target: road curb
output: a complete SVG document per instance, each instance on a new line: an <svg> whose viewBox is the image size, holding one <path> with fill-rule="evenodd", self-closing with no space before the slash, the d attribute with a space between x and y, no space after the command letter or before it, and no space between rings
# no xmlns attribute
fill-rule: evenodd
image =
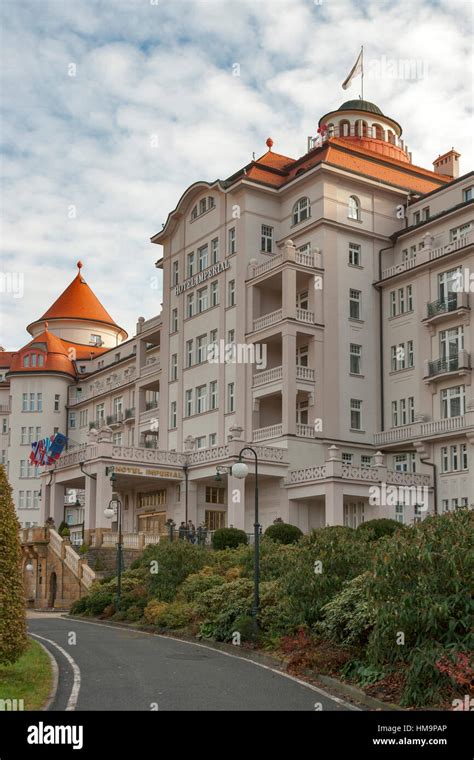
<svg viewBox="0 0 474 760"><path fill-rule="evenodd" d="M270 667L283 673L288 673L286 662L270 654L256 651L238 648L238 655L236 655L236 647L223 642L216 642L184 635L178 636L157 631L150 626L138 626L130 623L105 620L91 617L85 618L81 616L68 614L61 616L70 619L75 619L85 622L89 621L109 626L142 632L202 646L211 649L234 655ZM349 699L373 710L382 711L406 711L402 707L371 697L357 687L347 684L329 676L305 669L297 676L298 677L317 682L323 686L339 693L334 694L335 697L341 696Z"/></svg>
<svg viewBox="0 0 474 760"><path fill-rule="evenodd" d="M50 691L43 706L40 709L40 711L48 711L50 708L56 697L59 683L59 669L57 661L50 651L38 640L32 636L29 637L33 640L45 651L49 658L51 665L52 682Z"/></svg>

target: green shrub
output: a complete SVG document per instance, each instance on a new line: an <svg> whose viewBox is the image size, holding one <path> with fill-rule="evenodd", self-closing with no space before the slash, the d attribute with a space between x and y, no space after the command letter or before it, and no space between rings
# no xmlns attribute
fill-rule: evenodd
<svg viewBox="0 0 474 760"><path fill-rule="evenodd" d="M144 572L147 591L149 596L164 601L171 602L175 597L178 588L188 576L199 571L209 562L209 552L206 548L193 545L183 541L161 542L157 545L147 547L140 561L140 566L137 570Z"/></svg>
<svg viewBox="0 0 474 760"><path fill-rule="evenodd" d="M342 590L327 603L321 610L323 620L317 626L317 631L323 636L335 642L348 646L363 647L373 626L373 617L368 600L367 583L370 573L366 572L353 579L344 583Z"/></svg>
<svg viewBox="0 0 474 760"><path fill-rule="evenodd" d="M195 616L193 605L176 601L165 605L161 611L159 611L155 618L154 623L158 628L179 629L184 627L191 623Z"/></svg>
<svg viewBox="0 0 474 760"><path fill-rule="evenodd" d="M340 671L343 678L354 680L358 685L362 687L373 684L381 680L385 675L384 671L381 669L365 663L359 660L349 660Z"/></svg>
<svg viewBox="0 0 474 760"><path fill-rule="evenodd" d="M359 535L362 534L369 540L375 541L386 535L392 536L396 531L408 529L407 527L401 523L395 520L387 518L377 518L360 524L356 530Z"/></svg>
<svg viewBox="0 0 474 760"><path fill-rule="evenodd" d="M212 567L215 573L220 574L224 576L231 568L238 567L243 567L248 561L252 562L253 554L253 547L241 543L237 548L228 548L221 550L215 550L208 553L208 562Z"/></svg>
<svg viewBox="0 0 474 760"><path fill-rule="evenodd" d="M70 614L75 615L82 615L87 611L88 607L88 597L84 596L74 602L71 606L70 610Z"/></svg>
<svg viewBox="0 0 474 760"><path fill-rule="evenodd" d="M159 601L155 599L151 599L146 606L143 614L145 621L151 625L153 625L157 616L169 605L165 602Z"/></svg>
<svg viewBox="0 0 474 760"><path fill-rule="evenodd" d="M337 594L341 591L344 583L356 577L370 568L372 563L373 545L360 536L352 529L340 526L334 526L313 531L311 535L302 539L300 544L294 547L286 547L296 550L292 561L282 577L284 594L289 600L292 622L295 626L304 625L312 626L315 622L321 619L322 609Z"/></svg>
<svg viewBox="0 0 474 760"><path fill-rule="evenodd" d="M81 545L78 550L80 555L84 556L88 552L89 548L90 547L86 544L81 544Z"/></svg>
<svg viewBox="0 0 474 760"><path fill-rule="evenodd" d="M248 542L247 534L242 530L234 528L222 528L215 531L212 537L212 545L215 550L220 550L228 548L235 548L242 544L247 544Z"/></svg>
<svg viewBox="0 0 474 760"><path fill-rule="evenodd" d="M178 590L177 597L186 602L194 602L203 592L225 583L225 579L220 575L210 574L201 570L199 573L191 574L182 583Z"/></svg>
<svg viewBox="0 0 474 760"><path fill-rule="evenodd" d="M251 615L242 615L236 619L234 623L234 631L240 633L241 641L258 642L260 638L258 627L255 622L255 618Z"/></svg>
<svg viewBox="0 0 474 760"><path fill-rule="evenodd" d="M104 590L99 588L91 593L87 598L87 613L93 616L97 616L103 613L106 608L114 602L114 596L110 591Z"/></svg>
<svg viewBox="0 0 474 760"><path fill-rule="evenodd" d="M58 532L60 536L65 537L69 537L70 535L70 530L66 522L63 520L60 525L58 529Z"/></svg>
<svg viewBox="0 0 474 760"><path fill-rule="evenodd" d="M278 580L287 574L290 568L293 564L297 555L300 550L300 545L288 545L277 543L264 535L260 545L260 577L262 581ZM254 572L254 547L248 547L248 551L246 555L242 557L242 575L249 578L253 578Z"/></svg>
<svg viewBox="0 0 474 760"><path fill-rule="evenodd" d="M283 544L292 544L297 543L304 533L296 526L282 522L280 523L275 523L267 528L264 535L268 538L276 542Z"/></svg>

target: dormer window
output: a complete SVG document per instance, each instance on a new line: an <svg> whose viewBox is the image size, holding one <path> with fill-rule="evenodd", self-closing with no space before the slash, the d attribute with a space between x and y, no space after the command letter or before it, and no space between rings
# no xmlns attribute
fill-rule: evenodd
<svg viewBox="0 0 474 760"><path fill-rule="evenodd" d="M292 212L293 224L294 225L298 224L303 221L309 218L311 214L310 212L311 210L310 201L308 197L302 197L294 204Z"/></svg>
<svg viewBox="0 0 474 760"><path fill-rule="evenodd" d="M25 367L29 367L30 365L30 355L28 354L23 357L23 366Z"/></svg>
<svg viewBox="0 0 474 760"><path fill-rule="evenodd" d="M102 346L103 342L101 336L97 334L91 334L90 343L90 345L98 346L98 347Z"/></svg>
<svg viewBox="0 0 474 760"><path fill-rule="evenodd" d="M202 215L208 211L215 207L215 200L213 196L208 196L200 200L198 205L194 206L191 213L191 221L194 221L197 217Z"/></svg>
<svg viewBox="0 0 474 760"><path fill-rule="evenodd" d="M38 354L38 366L44 366L44 355L42 354Z"/></svg>

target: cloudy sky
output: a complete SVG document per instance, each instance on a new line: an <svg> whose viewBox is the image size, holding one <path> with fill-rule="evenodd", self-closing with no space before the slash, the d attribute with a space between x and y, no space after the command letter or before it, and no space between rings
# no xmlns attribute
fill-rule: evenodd
<svg viewBox="0 0 474 760"><path fill-rule="evenodd" d="M359 78L345 93L340 86L354 62L361 44L365 44L365 97L401 123L415 163L430 168L434 157L453 146L462 154L461 171L472 169L471 1L467 0L94 0L0 0L2 32L1 129L2 151L2 319L0 343L10 351L28 342L25 326L43 313L75 275L77 259L84 260L84 276L116 321L132 333L138 316L150 317L159 312L162 292L156 289L154 263L161 251L148 240L160 227L186 187L197 180L224 178L266 150L265 139L271 134L275 151L296 157L304 153L307 134L314 134L319 116L360 94Z"/></svg>

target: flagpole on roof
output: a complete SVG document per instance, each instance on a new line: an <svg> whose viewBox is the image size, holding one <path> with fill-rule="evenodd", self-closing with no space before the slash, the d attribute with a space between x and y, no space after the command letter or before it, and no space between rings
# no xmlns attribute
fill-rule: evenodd
<svg viewBox="0 0 474 760"><path fill-rule="evenodd" d="M363 51L363 44L361 47L361 96L362 101L364 98L364 94L363 90L364 82L364 72Z"/></svg>

